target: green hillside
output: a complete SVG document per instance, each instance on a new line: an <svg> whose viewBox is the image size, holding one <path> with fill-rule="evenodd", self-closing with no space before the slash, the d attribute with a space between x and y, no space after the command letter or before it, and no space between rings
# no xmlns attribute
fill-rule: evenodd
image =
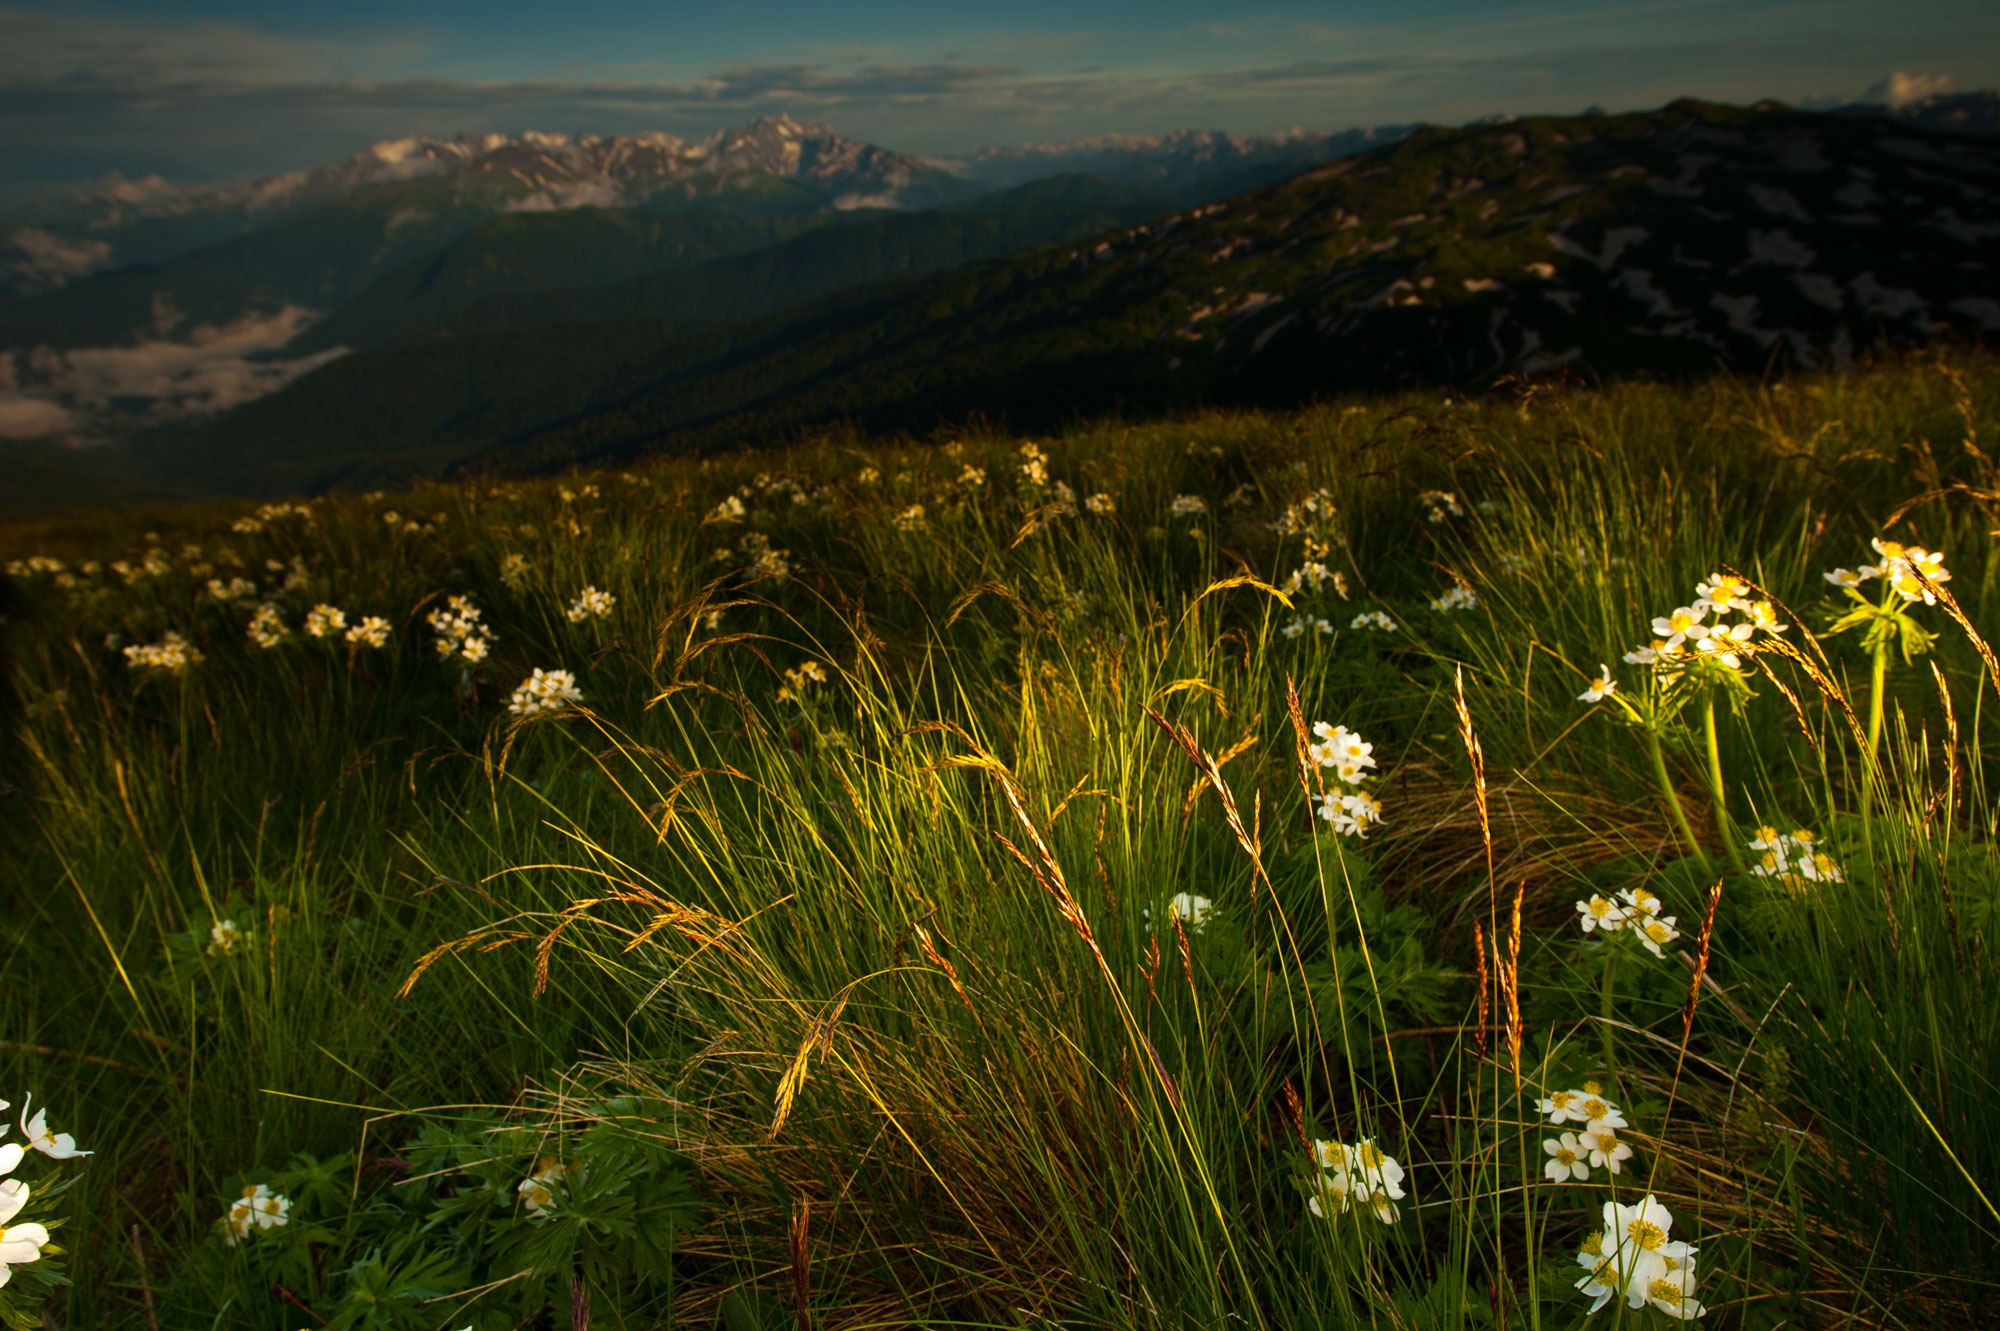
<svg viewBox="0 0 2000 1331"><path fill-rule="evenodd" d="M1264 190L1160 220L888 287L854 289L747 325L685 334L658 319L597 320L455 336L341 360L193 435L148 445L159 474L241 475L246 486L334 474L343 455L376 480L432 471L446 458L475 469L531 470L591 459L782 439L795 430L844 419L872 428L924 431L977 414L1032 429L1103 411L1150 412L1204 403L1300 401L1321 393L1420 384L1473 384L1550 370L1677 375L1733 367L1842 365L1869 351L2000 326L2000 275L1982 260L1991 227L1975 209L2000 166L1994 143L1767 107L1740 109L1683 102L1649 114L1532 120L1460 130L1432 130ZM784 247L657 283L740 279L801 251ZM791 244L840 247L872 233L841 227ZM682 308L713 310L709 295Z"/></svg>
<svg viewBox="0 0 2000 1331"><path fill-rule="evenodd" d="M562 213L512 215L483 224L439 252L388 275L300 335L286 350L298 355L340 346L367 348L443 333L474 334L504 328L641 314L676 319L722 321L750 319L864 283L952 268L969 261L1090 233L1171 210L1172 201L1152 190L1059 178L984 197L952 210L878 214L789 214L762 218L700 211L661 215L583 209Z"/></svg>

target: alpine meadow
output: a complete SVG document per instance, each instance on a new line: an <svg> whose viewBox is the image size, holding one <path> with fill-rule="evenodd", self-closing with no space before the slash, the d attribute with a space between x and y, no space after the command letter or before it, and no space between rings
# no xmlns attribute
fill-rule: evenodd
<svg viewBox="0 0 2000 1331"><path fill-rule="evenodd" d="M8 577L0 835L13 896L0 968L0 1089L24 1132L0 1148L0 1315L10 1327L362 1329L1062 1327L1157 1329L1981 1326L2000 1287L2000 808L1986 757L2000 758L2000 364L1968 335L1957 345L1859 351L1843 370L1677 372L1671 379L1495 374L1477 384L964 427L929 439L826 424L781 448L620 457L534 474L444 470L405 485L20 516L0 530ZM1946 247L1915 260L1940 311L1980 264ZM1413 138L1410 153L1487 152L1498 131ZM1910 190L1961 188L1933 163Z"/></svg>

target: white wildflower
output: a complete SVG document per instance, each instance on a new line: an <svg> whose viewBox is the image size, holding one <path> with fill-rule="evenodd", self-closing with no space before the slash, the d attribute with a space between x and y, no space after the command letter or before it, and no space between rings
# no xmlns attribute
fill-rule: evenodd
<svg viewBox="0 0 2000 1331"><path fill-rule="evenodd" d="M1590 1168L1584 1157L1588 1151L1573 1132L1564 1132L1559 1137L1543 1139L1542 1147L1550 1159L1544 1164L1544 1172L1551 1182L1583 1181L1588 1179Z"/></svg>
<svg viewBox="0 0 2000 1331"><path fill-rule="evenodd" d="M1611 679L1608 666L1600 663L1600 670L1598 675L1584 692L1577 697L1579 701L1595 704L1616 691L1616 682Z"/></svg>
<svg viewBox="0 0 2000 1331"><path fill-rule="evenodd" d="M547 670L535 668L531 676L522 682L510 696L508 709L511 714L524 715L558 711L584 700L572 672L563 669Z"/></svg>

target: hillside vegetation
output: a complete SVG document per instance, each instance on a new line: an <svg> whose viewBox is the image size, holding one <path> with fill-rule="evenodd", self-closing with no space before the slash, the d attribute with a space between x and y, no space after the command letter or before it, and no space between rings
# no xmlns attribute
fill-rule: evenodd
<svg viewBox="0 0 2000 1331"><path fill-rule="evenodd" d="M6 1191L9 1316L83 1328L1035 1327L1976 1326L2000 1273L2000 1075L1993 625L2000 624L2000 364L1971 355L1889 361L1857 374L1388 399L1094 424L1033 438L986 429L918 448L836 433L794 450L265 504L211 503L4 528L7 706L0 852L16 886L0 971L0 1095L47 1115Z"/></svg>

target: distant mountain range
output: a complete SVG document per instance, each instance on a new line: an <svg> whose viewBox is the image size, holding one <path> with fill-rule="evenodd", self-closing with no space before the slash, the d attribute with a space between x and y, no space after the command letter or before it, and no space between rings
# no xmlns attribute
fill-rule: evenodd
<svg viewBox="0 0 2000 1331"><path fill-rule="evenodd" d="M829 127L780 115L756 119L695 142L656 132L623 137L540 133L413 137L385 142L342 162L247 182L181 187L156 176L137 181L116 179L17 210L0 220L0 298L29 294L133 264L155 263L329 208L367 215L381 243L409 245L493 214L591 207L655 211L697 208L756 215L923 208L958 201L1054 175L1085 174L1179 193L1200 177L1234 176L1237 189L1263 184L1319 162L1391 141L1414 126L1389 126L1329 134L1295 131L1269 138L1192 131L1162 136L1109 136L1070 143L983 150L962 158L914 157L844 137Z"/></svg>
<svg viewBox="0 0 2000 1331"><path fill-rule="evenodd" d="M657 451L772 441L834 420L923 432L975 412L1031 428L1079 413L1305 398L1315 393L1416 382L1467 383L1564 367L1680 373L1735 366L1836 364L1878 346L2000 331L2000 275L1994 272L2000 145L1968 132L1991 122L1992 94L1966 94L1862 114L1678 103L1657 112L1253 140L1191 134L991 151L956 163L904 158L780 118L689 147L676 140L418 140L230 198L274 219L191 252L0 301L0 439L111 431L123 482L267 492L380 483L457 468L536 469ZM552 206L615 175L642 207ZM75 459L33 450L44 473ZM879 208L890 192L925 208Z"/></svg>

